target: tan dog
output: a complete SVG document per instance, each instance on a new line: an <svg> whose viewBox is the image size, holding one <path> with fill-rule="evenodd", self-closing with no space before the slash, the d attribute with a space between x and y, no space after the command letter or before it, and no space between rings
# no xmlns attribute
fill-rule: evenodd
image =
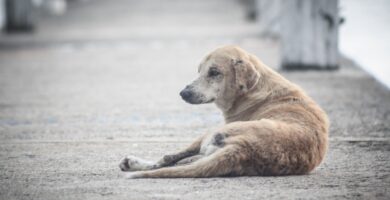
<svg viewBox="0 0 390 200"><path fill-rule="evenodd" d="M182 152L165 156L158 162L146 161L133 156L125 157L120 164L120 168L124 171L133 171L128 174L128 178L163 178L196 177L239 176L267 176L305 174L317 167L323 159L327 149L328 131L328 118L322 109L296 85L290 82L261 62L254 56L235 46L227 46L217 49L207 56L199 66L199 73L200 77L184 89L180 94L185 101L192 104L198 104L214 102L223 112L227 124L215 132L203 135Z"/></svg>

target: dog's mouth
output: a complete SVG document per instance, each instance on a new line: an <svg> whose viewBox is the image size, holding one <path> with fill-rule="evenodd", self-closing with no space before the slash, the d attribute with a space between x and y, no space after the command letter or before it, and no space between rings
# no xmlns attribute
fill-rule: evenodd
<svg viewBox="0 0 390 200"><path fill-rule="evenodd" d="M211 103L215 101L215 98L213 98L209 100L203 103Z"/></svg>
<svg viewBox="0 0 390 200"><path fill-rule="evenodd" d="M181 95L182 99L188 103L193 104L204 104L213 102L216 99L214 98L209 98L211 99L206 98L203 94L196 92L193 90L192 90L190 86L188 86L180 92L180 97Z"/></svg>
<svg viewBox="0 0 390 200"><path fill-rule="evenodd" d="M188 103L193 104L203 104L212 103L215 99L213 98L209 100L205 101L197 98L184 98L182 99Z"/></svg>

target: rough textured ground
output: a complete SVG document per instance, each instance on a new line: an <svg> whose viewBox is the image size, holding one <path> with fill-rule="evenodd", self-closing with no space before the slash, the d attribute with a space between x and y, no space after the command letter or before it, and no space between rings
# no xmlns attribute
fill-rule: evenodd
<svg viewBox="0 0 390 200"><path fill-rule="evenodd" d="M225 44L237 44L259 56L266 63L275 68L278 64L278 42L258 38L257 24L245 22L243 6L235 1L216 0L212 1L114 1L97 0L87 3L72 4L67 16L43 20L35 35L0 35L0 199L242 199L319 199L389 199L390 192L390 92L361 70L351 60L341 59L341 69L337 71L280 72L286 77L300 85L328 112L331 122L329 151L323 164L309 175L281 177L244 177L236 178L125 180L118 168L118 161L125 155L132 154L156 160L165 152L174 152L184 147L194 138L211 128L223 123L220 112L212 105L191 106L185 103L177 96L181 88L196 76L196 68L203 55L217 46Z"/></svg>

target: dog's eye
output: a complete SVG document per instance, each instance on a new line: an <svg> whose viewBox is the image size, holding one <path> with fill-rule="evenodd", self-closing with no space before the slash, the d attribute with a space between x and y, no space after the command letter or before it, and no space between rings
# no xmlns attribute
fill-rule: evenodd
<svg viewBox="0 0 390 200"><path fill-rule="evenodd" d="M209 72L208 70L208 75L209 77L213 77L217 76L221 74L217 69L213 67L214 68L210 68Z"/></svg>

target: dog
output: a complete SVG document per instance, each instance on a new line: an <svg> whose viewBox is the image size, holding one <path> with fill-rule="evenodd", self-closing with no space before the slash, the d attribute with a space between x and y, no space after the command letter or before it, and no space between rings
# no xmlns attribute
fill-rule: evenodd
<svg viewBox="0 0 390 200"><path fill-rule="evenodd" d="M300 87L292 83L264 64L255 56L236 46L224 46L213 51L204 58L198 69L199 77L180 92L181 97L190 104L202 104L214 102L223 113L226 124L215 131L202 135L184 150L174 154L166 155L157 162L148 161L134 156L128 156L121 160L119 166L122 171L127 171L127 178L199 178L229 176L275 176L307 174L320 164L327 152L329 122L326 114Z"/></svg>

